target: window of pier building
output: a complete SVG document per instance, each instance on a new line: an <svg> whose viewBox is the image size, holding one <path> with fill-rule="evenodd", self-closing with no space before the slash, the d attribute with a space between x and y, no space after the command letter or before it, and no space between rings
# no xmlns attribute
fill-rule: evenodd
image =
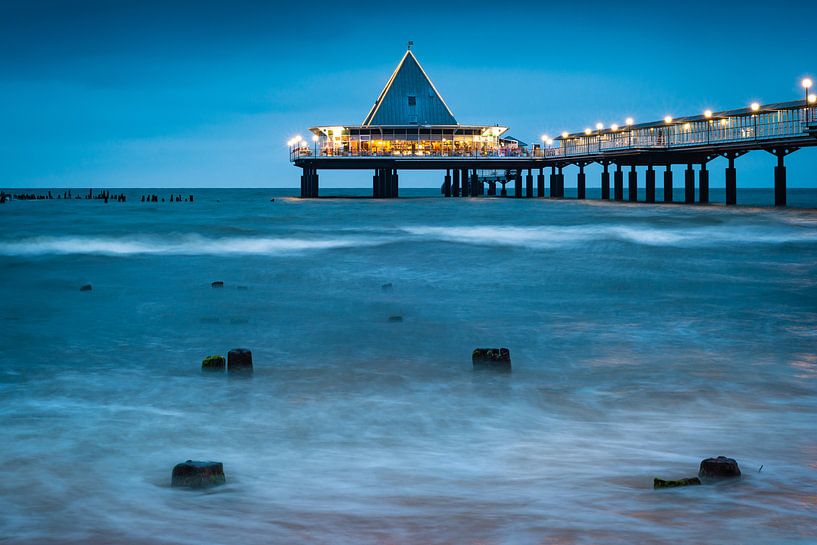
<svg viewBox="0 0 817 545"><path fill-rule="evenodd" d="M486 131L480 127L471 128L453 127L415 127L353 127L326 129L321 131L319 142L321 154L332 156L377 156L381 155L396 156L422 156L429 155L440 156L485 155L494 153L499 149L498 138L494 131Z"/></svg>

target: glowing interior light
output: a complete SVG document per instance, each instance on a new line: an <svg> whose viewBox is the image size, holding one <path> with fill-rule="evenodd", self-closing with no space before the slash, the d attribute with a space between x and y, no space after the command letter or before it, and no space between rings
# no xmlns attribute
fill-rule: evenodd
<svg viewBox="0 0 817 545"><path fill-rule="evenodd" d="M596 129L600 131L604 128L604 125L600 122L596 124Z"/></svg>
<svg viewBox="0 0 817 545"><path fill-rule="evenodd" d="M751 110L754 111L758 111L760 108L760 104L756 102L753 102L750 106Z"/></svg>
<svg viewBox="0 0 817 545"><path fill-rule="evenodd" d="M713 114L712 110L707 109L707 110L704 111L704 115L706 117L704 118L711 119Z"/></svg>
<svg viewBox="0 0 817 545"><path fill-rule="evenodd" d="M591 135L592 134L592 130L590 128L586 128L584 132L586 136L587 135Z"/></svg>
<svg viewBox="0 0 817 545"><path fill-rule="evenodd" d="M670 124L672 123L673 119L671 116L667 115L664 119L664 121L666 124Z"/></svg>
<svg viewBox="0 0 817 545"><path fill-rule="evenodd" d="M804 88L807 89L811 88L811 87L813 84L812 80L809 78L804 78L801 83Z"/></svg>
<svg viewBox="0 0 817 545"><path fill-rule="evenodd" d="M626 125L631 126L634 124L634 120L632 117L628 117L625 121Z"/></svg>
<svg viewBox="0 0 817 545"><path fill-rule="evenodd" d="M728 124L728 120L726 119L722 119L721 121L721 125L724 126L726 126Z"/></svg>

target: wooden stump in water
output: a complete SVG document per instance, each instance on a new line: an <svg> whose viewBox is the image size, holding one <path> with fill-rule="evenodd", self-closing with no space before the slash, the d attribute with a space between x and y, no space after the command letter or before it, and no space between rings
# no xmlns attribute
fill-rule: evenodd
<svg viewBox="0 0 817 545"><path fill-rule="evenodd" d="M226 363L224 357L220 355L212 355L204 358L202 362L202 370L212 372L224 372Z"/></svg>
<svg viewBox="0 0 817 545"><path fill-rule="evenodd" d="M722 456L715 458L708 458L703 460L700 465L699 473L699 477L708 478L722 478L739 477L741 472L735 459Z"/></svg>
<svg viewBox="0 0 817 545"><path fill-rule="evenodd" d="M227 364L228 372L235 373L242 373L247 374L253 372L252 353L249 349L237 348L228 352Z"/></svg>
<svg viewBox="0 0 817 545"><path fill-rule="evenodd" d="M172 487L199 488L204 488L224 484L226 480L224 475L223 466L221 462L187 460L186 462L178 464L173 468L171 484Z"/></svg>
<svg viewBox="0 0 817 545"><path fill-rule="evenodd" d="M510 354L508 348L476 348L472 354L472 363L475 368L482 368L506 370L510 370L511 364Z"/></svg>
<svg viewBox="0 0 817 545"><path fill-rule="evenodd" d="M700 479L696 477L691 478L686 478L675 480L665 480L654 478L654 489L662 488L666 488L686 486L695 485L700 485L701 483Z"/></svg>

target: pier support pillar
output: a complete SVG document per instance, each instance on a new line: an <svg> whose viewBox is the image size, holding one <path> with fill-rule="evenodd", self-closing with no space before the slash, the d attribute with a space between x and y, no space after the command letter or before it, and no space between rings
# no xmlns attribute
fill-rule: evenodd
<svg viewBox="0 0 817 545"><path fill-rule="evenodd" d="M460 170L455 168L452 174L452 197L460 197Z"/></svg>
<svg viewBox="0 0 817 545"><path fill-rule="evenodd" d="M628 175L628 200L631 202L637 202L637 173L635 165L631 165L631 169Z"/></svg>
<svg viewBox="0 0 817 545"><path fill-rule="evenodd" d="M515 174L514 181L515 186L514 195L515 198L521 198L523 193L522 188L522 169L517 169Z"/></svg>
<svg viewBox="0 0 817 545"><path fill-rule="evenodd" d="M479 181L477 169L473 169L471 176L471 196L474 197L480 196L482 192L481 189L481 185Z"/></svg>
<svg viewBox="0 0 817 545"><path fill-rule="evenodd" d="M577 176L577 198L581 200L586 199L586 175L584 171L584 164L580 162L579 167L579 172Z"/></svg>
<svg viewBox="0 0 817 545"><path fill-rule="evenodd" d="M533 192L534 190L532 169L528 169L528 173L526 176L526 198L531 198L534 196Z"/></svg>
<svg viewBox="0 0 817 545"><path fill-rule="evenodd" d="M489 181L491 182L488 182L488 186L487 195L490 196L496 196L497 192L496 191L496 186L497 182L493 181Z"/></svg>
<svg viewBox="0 0 817 545"><path fill-rule="evenodd" d="M655 203L656 183L656 173L652 165L648 165L646 173L646 199L645 199L647 203Z"/></svg>
<svg viewBox="0 0 817 545"><path fill-rule="evenodd" d="M614 200L619 201L623 201L623 174L621 164L617 164L617 169L614 173Z"/></svg>
<svg viewBox="0 0 817 545"><path fill-rule="evenodd" d="M601 175L601 196L602 200L610 200L610 175L608 169L610 164L605 162L603 164L603 171Z"/></svg>
<svg viewBox="0 0 817 545"><path fill-rule="evenodd" d="M564 198L564 179L563 166L558 166L558 172L557 176L559 195L558 193L559 198Z"/></svg>
<svg viewBox="0 0 817 545"><path fill-rule="evenodd" d="M699 173L699 202L704 204L709 203L709 172L707 169L707 165L705 162L701 164L701 166Z"/></svg>
<svg viewBox="0 0 817 545"><path fill-rule="evenodd" d="M451 197L452 193L452 182L451 177L450 170L446 170L446 173L444 179L443 189L443 193L445 197Z"/></svg>
<svg viewBox="0 0 817 545"><path fill-rule="evenodd" d="M778 164L774 169L774 182L775 206L786 206L787 202L787 185L786 168L784 164L784 157L782 154L778 156Z"/></svg>
<svg viewBox="0 0 817 545"><path fill-rule="evenodd" d="M545 195L545 180L543 172L543 168L540 168L539 173L537 176L537 197L542 199Z"/></svg>
<svg viewBox="0 0 817 545"><path fill-rule="evenodd" d="M399 197L399 175L397 169L393 169L391 179L390 189L390 193L389 197L395 199Z"/></svg>
<svg viewBox="0 0 817 545"><path fill-rule="evenodd" d="M379 193L380 189L380 183L379 179L381 170L377 169L374 173L373 178L373 183L372 198L378 198L380 197Z"/></svg>
<svg viewBox="0 0 817 545"><path fill-rule="evenodd" d="M685 204L693 204L695 201L695 173L693 167L691 163L689 163L685 172Z"/></svg>
<svg viewBox="0 0 817 545"><path fill-rule="evenodd" d="M671 165L667 165L664 173L663 182L663 191L664 193L663 198L664 202L673 202L673 174L671 169Z"/></svg>
<svg viewBox="0 0 817 545"><path fill-rule="evenodd" d="M775 206L781 207L787 205L787 178L784 160L787 155L795 151L799 148L783 148L779 149L767 150L777 157L777 164L774 169L774 184Z"/></svg>
<svg viewBox="0 0 817 545"><path fill-rule="evenodd" d="M556 171L556 167L554 164L551 168L552 170L550 176L549 182L550 186L550 198L558 198L558 181Z"/></svg>
<svg viewBox="0 0 817 545"><path fill-rule="evenodd" d="M500 195L502 197L507 197L507 191L506 187L507 181L503 183L501 183L502 187Z"/></svg>
<svg viewBox="0 0 817 545"><path fill-rule="evenodd" d="M737 182L736 170L734 166L734 157L728 157L729 165L725 170L725 205L732 205L736 204L736 180Z"/></svg>

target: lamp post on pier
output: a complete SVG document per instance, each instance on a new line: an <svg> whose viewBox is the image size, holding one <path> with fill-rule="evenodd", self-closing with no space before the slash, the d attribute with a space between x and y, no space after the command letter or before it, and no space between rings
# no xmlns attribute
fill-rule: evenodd
<svg viewBox="0 0 817 545"><path fill-rule="evenodd" d="M628 135L628 147L632 148L632 125L634 124L634 120L632 117L628 117L627 119L626 117L625 123L627 127Z"/></svg>
<svg viewBox="0 0 817 545"><path fill-rule="evenodd" d="M804 78L801 83L802 87L804 88L805 94L805 100L806 114L805 119L807 124L809 121L809 104L815 102L811 100L812 95L810 95L810 89L813 85L813 81L809 78Z"/></svg>
<svg viewBox="0 0 817 545"><path fill-rule="evenodd" d="M712 123L712 114L713 116L712 110L708 109L704 111L704 116L706 120L706 126L707 144L711 143L710 142L710 130Z"/></svg>
<svg viewBox="0 0 817 545"><path fill-rule="evenodd" d="M596 128L598 132L597 136L598 142L598 151L601 152L601 138L602 132L604 125L600 122L596 124Z"/></svg>
<svg viewBox="0 0 817 545"><path fill-rule="evenodd" d="M750 106L751 111L753 112L752 116L753 122L753 135L755 140L759 139L758 138L757 131L757 113L760 108L760 104L754 101Z"/></svg>

